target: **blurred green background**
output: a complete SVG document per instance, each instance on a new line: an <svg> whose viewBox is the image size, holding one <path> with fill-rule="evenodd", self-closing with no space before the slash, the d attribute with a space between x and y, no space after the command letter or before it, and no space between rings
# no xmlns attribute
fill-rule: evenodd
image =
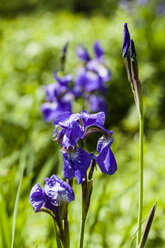
<svg viewBox="0 0 165 248"><path fill-rule="evenodd" d="M53 70L58 69L60 52L65 42L69 40L69 49L66 62L66 72L74 75L79 62L75 54L75 47L83 42L91 53L94 40L100 40L105 52L106 62L112 73L112 77L108 85L108 94L107 98L109 114L107 118L107 128L114 130L114 142L112 149L118 162L118 172L112 176L102 175L99 169L94 176L94 189L91 206L88 216L84 247L106 248L113 247L135 247L134 235L137 229L138 161L138 117L122 59L122 41L123 25L126 21L135 44L139 63L140 78L143 85L145 121L144 170L144 218L145 222L154 201L158 201L156 215L146 247L164 247L165 243L165 166L165 132L164 128L165 114L165 72L165 41L164 37L165 17L165 6L163 1L146 0L124 1L105 0L105 1L93 0L85 1L81 0L61 1L18 0L12 1L1 0L0 7L0 137L0 248L10 248L14 207L18 185L24 167L24 175L21 190L16 223L14 247L28 248L32 247L47 248L56 247L52 222L49 216L41 213L35 215L28 201L30 189L37 182L44 186L44 178L54 173L62 178L62 158L57 145L52 140L53 126L43 121L40 107L46 98L42 87L53 82ZM80 186L75 182L76 201L70 204L71 238L71 247L78 247L78 233L80 222L78 218L80 211ZM75 110L81 111L81 103L77 102Z"/></svg>

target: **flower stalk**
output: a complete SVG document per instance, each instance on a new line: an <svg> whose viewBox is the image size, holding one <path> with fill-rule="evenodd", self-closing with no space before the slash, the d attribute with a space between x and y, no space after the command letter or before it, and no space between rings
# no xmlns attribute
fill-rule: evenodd
<svg viewBox="0 0 165 248"><path fill-rule="evenodd" d="M139 201L138 218L138 225L137 242L137 248L141 238L141 228L142 218L143 202L143 134L144 124L143 115L141 116L139 116Z"/></svg>
<svg viewBox="0 0 165 248"><path fill-rule="evenodd" d="M92 179L88 181L87 180L87 176L85 176L85 180L83 181L81 185L82 187L82 216L81 220L80 233L79 248L83 248L84 238L85 227L87 214L89 209L91 196L92 195L93 187L93 179Z"/></svg>
<svg viewBox="0 0 165 248"><path fill-rule="evenodd" d="M143 106L143 99L141 83L139 79L138 72L138 65L135 48L134 43L132 39L130 39L130 35L127 27L127 23L124 24L123 46L123 54L125 65L127 71L128 79L131 85L132 93L133 91L134 98L138 113L139 119L139 189L138 210L138 229L136 246L137 248L139 244L141 239L141 225L142 221L143 203L143 139L144 127Z"/></svg>

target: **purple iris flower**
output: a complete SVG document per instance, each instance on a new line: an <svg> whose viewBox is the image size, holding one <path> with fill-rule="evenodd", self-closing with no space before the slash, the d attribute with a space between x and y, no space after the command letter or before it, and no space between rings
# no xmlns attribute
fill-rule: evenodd
<svg viewBox="0 0 165 248"><path fill-rule="evenodd" d="M123 58L125 56L129 47L130 43L130 35L128 30L127 23L124 24L123 39L123 48L122 46L123 54Z"/></svg>
<svg viewBox="0 0 165 248"><path fill-rule="evenodd" d="M83 142L86 137L90 134L94 132L99 132L103 134L104 138L100 139L98 142L97 150L99 154L96 158L96 160L102 172L106 174L113 174L117 169L116 161L112 152L110 148L112 141L111 135L113 134L113 131L109 131L104 128L105 116L105 112L99 112L95 114L91 114L84 110L82 110L81 114L72 114L65 120L58 122L55 128L54 136L57 136L56 139L62 148L61 151L63 155L63 165L64 177L68 179L73 179L71 178L76 177L78 183L82 183L84 177L93 159L90 154L83 149L79 147L79 141ZM62 129L58 130L60 126Z"/></svg>
<svg viewBox="0 0 165 248"><path fill-rule="evenodd" d="M37 212L42 209L45 208L52 211L54 215L58 215L58 207L62 205L62 206L67 204L74 200L75 196L72 187L64 181L63 181L55 175L53 175L49 178L45 178L45 185L43 190L38 183L34 185L30 192L29 201L35 212Z"/></svg>

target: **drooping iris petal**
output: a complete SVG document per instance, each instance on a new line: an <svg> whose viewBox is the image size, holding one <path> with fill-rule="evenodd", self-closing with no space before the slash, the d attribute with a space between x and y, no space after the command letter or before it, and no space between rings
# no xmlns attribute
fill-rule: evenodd
<svg viewBox="0 0 165 248"><path fill-rule="evenodd" d="M108 174L111 175L115 173L117 169L117 164L114 156L110 148L109 149L109 145L108 145L104 147L101 151L97 158L97 162L101 170L104 174Z"/></svg>
<svg viewBox="0 0 165 248"><path fill-rule="evenodd" d="M99 154L103 148L104 149L108 144L110 147L113 142L115 140L111 137L104 135L98 140L97 145L97 150Z"/></svg>
<svg viewBox="0 0 165 248"><path fill-rule="evenodd" d="M123 58L125 56L129 47L130 43L130 35L128 30L127 23L124 24L123 37L123 44L122 48L123 52Z"/></svg>
<svg viewBox="0 0 165 248"><path fill-rule="evenodd" d="M88 53L86 48L82 46L78 46L76 49L76 53L79 58L83 61L85 62L90 60L90 58L89 53Z"/></svg>
<svg viewBox="0 0 165 248"><path fill-rule="evenodd" d="M46 199L45 195L43 190L38 183L36 184L35 184L31 190L29 198L29 202L33 208L34 211L37 212L38 212L44 203Z"/></svg>
<svg viewBox="0 0 165 248"><path fill-rule="evenodd" d="M44 119L47 122L51 122L49 121L56 120L52 123L58 123L59 120L65 120L65 118L71 115L71 103L70 101L66 101L63 99L58 100L60 101L53 102L49 102L42 104L41 109Z"/></svg>
<svg viewBox="0 0 165 248"><path fill-rule="evenodd" d="M99 112L95 114L91 114L84 110L81 111L82 116L82 120L84 128L85 129L90 126L93 125L104 125L105 119L105 113L103 112Z"/></svg>
<svg viewBox="0 0 165 248"><path fill-rule="evenodd" d="M57 106L57 104L55 102L51 103L47 103L49 102L42 104L41 109L43 116L44 120L47 122L49 122L53 120L54 119Z"/></svg>
<svg viewBox="0 0 165 248"><path fill-rule="evenodd" d="M102 58L104 54L104 52L99 41L96 41L94 44L93 48L96 56L98 58Z"/></svg>
<svg viewBox="0 0 165 248"><path fill-rule="evenodd" d="M82 183L84 177L89 167L91 162L91 158L89 154L81 148L77 147L77 148L66 151L62 149L63 159L63 165L64 177L70 179L74 178L75 176L79 184Z"/></svg>
<svg viewBox="0 0 165 248"><path fill-rule="evenodd" d="M97 158L97 162L101 170L104 174L108 174L111 175L115 173L117 169L117 164L114 156L110 148L110 147L113 142L113 139L114 138L103 135L99 140L97 144L97 150L99 154Z"/></svg>
<svg viewBox="0 0 165 248"><path fill-rule="evenodd" d="M52 205L57 206L61 205L62 204L67 204L75 199L74 193L70 185L67 183L58 178L56 175L52 175L50 178L46 178L45 180L46 182L44 188L45 193L49 200Z"/></svg>

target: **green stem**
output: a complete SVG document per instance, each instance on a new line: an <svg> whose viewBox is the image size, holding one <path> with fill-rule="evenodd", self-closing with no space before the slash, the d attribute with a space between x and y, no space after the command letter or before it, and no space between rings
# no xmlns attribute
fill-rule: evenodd
<svg viewBox="0 0 165 248"><path fill-rule="evenodd" d="M143 122L144 122L143 118L143 114L141 115L139 115L139 201L138 218L138 226L137 243L137 247L140 242L141 236L141 228L142 218L143 202L143 132L144 126Z"/></svg>
<svg viewBox="0 0 165 248"><path fill-rule="evenodd" d="M80 235L79 248L83 248L84 234L85 228L86 218L82 218L81 223Z"/></svg>
<svg viewBox="0 0 165 248"><path fill-rule="evenodd" d="M67 214L64 220L64 231L66 240L66 244L67 248L71 247L70 246L70 242L69 227L68 217Z"/></svg>
<svg viewBox="0 0 165 248"><path fill-rule="evenodd" d="M82 183L81 185L82 189L82 215L81 222L80 233L79 248L83 248L84 237L85 225L87 212L86 211L87 199L88 193L87 189L88 191L87 179L87 175L85 175L85 179Z"/></svg>
<svg viewBox="0 0 165 248"><path fill-rule="evenodd" d="M57 246L58 248L62 248L62 247L59 235L57 229L55 221L53 221L54 223L54 227L56 235L56 240Z"/></svg>

